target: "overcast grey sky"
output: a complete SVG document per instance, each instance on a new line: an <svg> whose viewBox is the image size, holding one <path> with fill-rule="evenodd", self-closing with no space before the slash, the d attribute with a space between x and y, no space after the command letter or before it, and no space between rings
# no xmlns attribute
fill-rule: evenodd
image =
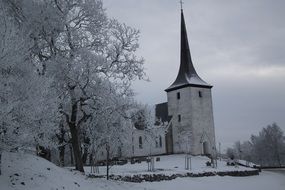
<svg viewBox="0 0 285 190"><path fill-rule="evenodd" d="M236 140L248 140L251 134L257 134L264 126L276 122L285 132L285 0L185 0L183 7L191 53L195 68L202 79L214 86L212 90L213 97L215 125L217 142L221 142L224 148L232 145ZM134 88L137 93L137 98L140 102L152 105L166 101L166 94L165 90L176 78L179 67L180 25L180 6L178 0L104 0L104 5L109 16L136 28L141 31L139 55L145 57L145 68L151 82L138 81L134 84Z"/></svg>

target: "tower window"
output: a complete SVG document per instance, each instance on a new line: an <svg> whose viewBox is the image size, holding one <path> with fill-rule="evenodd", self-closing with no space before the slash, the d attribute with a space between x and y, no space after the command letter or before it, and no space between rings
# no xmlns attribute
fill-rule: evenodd
<svg viewBox="0 0 285 190"><path fill-rule="evenodd" d="M202 98L202 92L201 91L197 92L199 93L199 97Z"/></svg>
<svg viewBox="0 0 285 190"><path fill-rule="evenodd" d="M177 99L180 99L180 92L177 92Z"/></svg>
<svg viewBox="0 0 285 190"><path fill-rule="evenodd" d="M162 147L162 138L163 137L159 136L159 147Z"/></svg>
<svg viewBox="0 0 285 190"><path fill-rule="evenodd" d="M178 122L181 122L181 115L179 113L178 118Z"/></svg>

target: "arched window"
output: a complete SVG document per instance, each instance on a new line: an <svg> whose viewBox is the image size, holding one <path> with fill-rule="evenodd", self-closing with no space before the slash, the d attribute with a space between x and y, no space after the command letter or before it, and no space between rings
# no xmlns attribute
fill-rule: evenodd
<svg viewBox="0 0 285 190"><path fill-rule="evenodd" d="M162 138L163 137L159 136L159 146L162 147Z"/></svg>
<svg viewBox="0 0 285 190"><path fill-rule="evenodd" d="M142 138L143 137L139 136L139 147L141 150L143 146L142 145Z"/></svg>

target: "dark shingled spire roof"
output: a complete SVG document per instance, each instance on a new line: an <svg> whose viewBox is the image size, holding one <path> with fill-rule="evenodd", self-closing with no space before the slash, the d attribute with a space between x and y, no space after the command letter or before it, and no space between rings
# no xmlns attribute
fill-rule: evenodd
<svg viewBox="0 0 285 190"><path fill-rule="evenodd" d="M188 86L200 87L205 88L212 88L212 86L208 84L199 77L193 65L190 52L187 35L186 27L182 8L181 11L181 40L180 61L180 67L178 75L176 79L172 85L165 90L167 92L178 89Z"/></svg>

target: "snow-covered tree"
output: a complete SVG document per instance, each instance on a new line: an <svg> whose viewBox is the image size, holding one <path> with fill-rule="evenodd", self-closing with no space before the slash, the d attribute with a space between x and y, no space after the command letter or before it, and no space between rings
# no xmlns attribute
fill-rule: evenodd
<svg viewBox="0 0 285 190"><path fill-rule="evenodd" d="M64 122L70 131L75 161L77 170L83 171L83 164L81 156L80 136L79 134L83 125L91 118L93 111L97 109L95 106L98 99L97 87L106 80L115 85L117 90L122 92L129 88L131 80L144 78L143 65L143 59L135 57L135 52L138 47L138 43L139 31L117 21L113 19L108 19L101 0L72 0L68 1L62 0L48 0L44 1L28 0L19 1L15 0L10 0L11 11L23 27L31 30L30 38L32 39L33 45L31 51L32 59L33 63L37 68L39 74L53 79L53 87L57 92L57 96L60 100L59 110L64 117Z"/></svg>
<svg viewBox="0 0 285 190"><path fill-rule="evenodd" d="M0 45L1 49L0 54L0 75L1 79L0 88L0 102L1 106L0 113L0 118L1 122L0 127L0 136L1 138L0 149L8 149L15 145L14 141L19 139L14 137L18 133L17 130L19 127L14 115L20 110L16 107L22 103L20 99L24 89L23 86L21 89L21 84L24 84L22 78L26 79L28 71L25 66L27 66L26 62L24 61L27 56L27 49L25 46L25 42L24 37L13 23L13 19L8 16L6 7L3 1L0 5L1 6L0 19L0 32L1 36L0 41Z"/></svg>
<svg viewBox="0 0 285 190"><path fill-rule="evenodd" d="M285 164L285 139L284 134L280 127L274 123L272 125L268 125L265 129L264 127L261 132L257 135L252 135L249 141L241 142L236 142L233 148L228 148L227 153L228 156L253 162L261 165L268 166L279 166Z"/></svg>
<svg viewBox="0 0 285 190"><path fill-rule="evenodd" d="M0 36L1 34L0 43L0 76L1 80L0 87L0 106L1 104L0 117L1 122L0 125L0 155L2 150L16 150L22 148L29 148L34 147L38 144L52 145L53 127L57 119L55 112L58 103L53 90L50 90L51 80L45 76L41 76L36 72L36 68L32 63L30 57L30 50L32 46L29 39L30 31L23 28L21 24L18 23L18 18L16 18L10 1L0 1Z"/></svg>
<svg viewBox="0 0 285 190"><path fill-rule="evenodd" d="M253 146L254 155L254 159L260 164L265 165L269 165L280 166L285 163L285 138L283 132L279 126L277 124L273 123L272 125L268 125L267 127L262 129L258 136L256 136L252 135L251 140L251 142Z"/></svg>
<svg viewBox="0 0 285 190"><path fill-rule="evenodd" d="M134 105L132 97L133 93L128 90L123 92L117 92L117 86L111 83L100 86L102 87L97 90L101 93L100 97L98 94L98 99L96 103L96 109L93 113L91 118L88 124L87 130L88 137L90 141L89 151L93 158L92 163L95 163L102 151L105 153L106 157L105 158L107 165L107 174L109 170L109 161L114 157L121 157L122 153L122 145L126 146L130 143L129 138L129 133L132 129L130 113L133 106ZM103 155L100 155L101 160Z"/></svg>
<svg viewBox="0 0 285 190"><path fill-rule="evenodd" d="M153 153L153 149L154 145L158 146L160 141L159 136L164 134L166 131L162 131L165 132L162 134L161 135L161 130L159 127L163 126L162 122L159 126L155 125L155 116L154 109L151 107L147 105L138 105L138 110L136 114L137 115L136 120L136 121L134 124L137 129L145 131L143 132L144 136L144 141L147 142L148 148L148 154L150 157Z"/></svg>

